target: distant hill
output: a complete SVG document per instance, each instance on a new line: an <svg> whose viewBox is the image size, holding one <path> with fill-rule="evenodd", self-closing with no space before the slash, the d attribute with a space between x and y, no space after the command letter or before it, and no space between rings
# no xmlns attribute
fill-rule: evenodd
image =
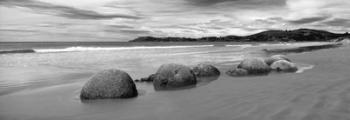
<svg viewBox="0 0 350 120"><path fill-rule="evenodd" d="M149 36L139 37L133 40L129 41L130 42L231 42L265 42L282 41L286 42L297 41L329 41L338 39L346 37L350 37L348 33L343 34L339 34L321 30L307 29L298 29L296 30L270 30L261 32L256 34L245 36L235 36L233 35L221 37L208 37L196 38L174 37L155 37Z"/></svg>

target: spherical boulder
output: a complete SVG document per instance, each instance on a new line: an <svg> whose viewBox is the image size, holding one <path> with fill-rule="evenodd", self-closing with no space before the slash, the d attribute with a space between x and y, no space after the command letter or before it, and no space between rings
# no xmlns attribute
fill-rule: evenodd
<svg viewBox="0 0 350 120"><path fill-rule="evenodd" d="M283 60L290 61L285 55L274 55L265 59L266 64L270 65L274 62L279 60Z"/></svg>
<svg viewBox="0 0 350 120"><path fill-rule="evenodd" d="M197 82L196 78L192 70L188 67L183 65L175 64L165 64L161 66L156 73L153 80L153 84L156 90L168 89L172 89L177 88L188 86L195 85Z"/></svg>
<svg viewBox="0 0 350 120"><path fill-rule="evenodd" d="M125 72L120 70L114 69L107 69L109 70L104 70L97 73L88 81L86 82L81 91L80 98L83 99L103 99L122 98L128 98L137 96L138 94L136 87L131 77Z"/></svg>
<svg viewBox="0 0 350 120"><path fill-rule="evenodd" d="M296 65L295 64L285 60L279 60L277 61L273 63L272 62L271 68L276 71L281 72L296 72L298 69Z"/></svg>
<svg viewBox="0 0 350 120"><path fill-rule="evenodd" d="M260 58L247 58L243 60L237 67L237 68L241 68L247 70L249 75L253 75L268 74L271 70L270 66L265 63L264 59Z"/></svg>
<svg viewBox="0 0 350 120"><path fill-rule="evenodd" d="M241 76L247 76L248 75L248 71L244 69L240 68L232 68L234 69L229 69L226 73L227 75L232 76L238 76L236 77Z"/></svg>
<svg viewBox="0 0 350 120"><path fill-rule="evenodd" d="M220 75L220 71L215 67L213 65L205 64L201 63L203 64L198 64L198 65L192 68L192 70L197 77L205 77L218 76Z"/></svg>

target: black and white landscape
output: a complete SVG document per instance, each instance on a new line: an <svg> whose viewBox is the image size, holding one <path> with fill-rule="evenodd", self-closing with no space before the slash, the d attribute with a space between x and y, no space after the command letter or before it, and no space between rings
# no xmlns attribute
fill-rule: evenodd
<svg viewBox="0 0 350 120"><path fill-rule="evenodd" d="M0 120L160 120L350 120L350 28L350 1L346 0L0 0Z"/></svg>

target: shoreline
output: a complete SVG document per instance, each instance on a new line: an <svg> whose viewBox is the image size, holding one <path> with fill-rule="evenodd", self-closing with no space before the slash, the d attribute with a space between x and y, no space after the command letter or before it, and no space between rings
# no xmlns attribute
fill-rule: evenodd
<svg viewBox="0 0 350 120"><path fill-rule="evenodd" d="M141 95L133 99L111 100L100 100L83 103L77 97L82 86L87 79L81 78L71 84L66 84L23 91L5 95L0 97L0 108L7 108L5 109L0 109L0 116L4 119L31 119L35 120L48 119L58 120L67 119L119 119L123 120L138 119L149 120L166 119L170 120L187 119L219 119L276 120L291 119L295 120L310 119L331 119L333 115L337 115L339 119L345 119L349 117L347 112L348 98L346 97L350 91L350 79L349 70L350 60L349 45L332 49L325 49L309 52L305 52L297 54L288 54L288 57L293 61L299 64L307 64L314 65L314 68L305 71L301 73L294 73L272 74L265 76L243 77L229 77L223 72L230 67L227 65L217 65L222 74L217 80L211 81L207 84L201 85L194 88L174 91L152 91L152 85L145 83L136 83L137 89L141 90Z"/></svg>

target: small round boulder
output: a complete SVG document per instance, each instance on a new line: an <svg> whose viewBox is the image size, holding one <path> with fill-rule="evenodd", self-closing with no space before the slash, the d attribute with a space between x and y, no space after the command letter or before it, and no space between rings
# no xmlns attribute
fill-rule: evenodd
<svg viewBox="0 0 350 120"><path fill-rule="evenodd" d="M218 76L220 75L220 71L215 67L211 65L207 64L198 64L198 65L192 68L192 70L196 76L201 77L205 77Z"/></svg>
<svg viewBox="0 0 350 120"><path fill-rule="evenodd" d="M228 70L226 73L227 75L232 76L238 76L236 77L241 76L247 76L248 75L248 71L244 69L240 68L235 68Z"/></svg>
<svg viewBox="0 0 350 120"><path fill-rule="evenodd" d="M265 63L264 59L260 58L247 58L243 60L237 67L237 68L241 68L247 70L249 75L253 75L268 74L271 70L270 66Z"/></svg>
<svg viewBox="0 0 350 120"><path fill-rule="evenodd" d="M137 82L153 82L155 75L156 74L150 74L152 75L147 76L149 77L141 78L138 80L137 81L135 80Z"/></svg>
<svg viewBox="0 0 350 120"><path fill-rule="evenodd" d="M296 72L298 69L296 65L295 64L285 60L279 60L277 61L273 63L272 63L271 67L272 69L277 71L280 72Z"/></svg>
<svg viewBox="0 0 350 120"><path fill-rule="evenodd" d="M183 65L175 64L164 64L159 68L154 77L153 84L156 90L167 89L171 89L183 87L188 86L195 85L197 82L196 78L192 70L188 67Z"/></svg>
<svg viewBox="0 0 350 120"><path fill-rule="evenodd" d="M270 65L276 61L281 60L292 61L290 60L284 55L274 55L265 59L266 64Z"/></svg>
<svg viewBox="0 0 350 120"><path fill-rule="evenodd" d="M80 98L83 99L104 99L123 98L129 98L137 96L138 94L136 87L131 77L125 72L120 70L114 69L110 69L108 70L104 70L97 73L84 85L81 91Z"/></svg>

